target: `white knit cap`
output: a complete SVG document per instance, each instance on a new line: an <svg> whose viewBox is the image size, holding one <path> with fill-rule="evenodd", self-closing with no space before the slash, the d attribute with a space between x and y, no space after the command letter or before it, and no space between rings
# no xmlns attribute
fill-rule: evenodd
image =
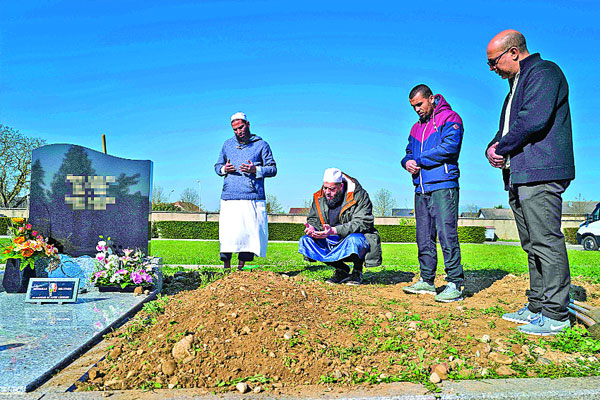
<svg viewBox="0 0 600 400"><path fill-rule="evenodd" d="M332 183L341 183L342 181L342 172L340 169L336 168L329 168L325 170L323 177L323 182Z"/></svg>
<svg viewBox="0 0 600 400"><path fill-rule="evenodd" d="M237 112L231 116L231 122L233 122L235 120L239 120L248 121L248 120L245 113L241 112Z"/></svg>

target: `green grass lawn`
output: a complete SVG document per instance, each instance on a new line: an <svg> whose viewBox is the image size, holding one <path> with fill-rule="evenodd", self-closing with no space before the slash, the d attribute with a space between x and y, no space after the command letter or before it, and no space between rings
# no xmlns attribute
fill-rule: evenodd
<svg viewBox="0 0 600 400"><path fill-rule="evenodd" d="M462 260L465 270L500 270L515 274L523 274L528 272L526 255L519 246L509 246L478 244L461 244ZM213 265L222 264L219 260L219 241L199 241L153 240L151 246L151 255L163 257L163 264L182 264ZM267 258L256 258L252 264L266 266L270 269L280 271L290 271L315 270L315 264L306 263L299 253L297 243L269 243ZM374 272L384 269L418 272L417 248L416 244L405 244L385 243L383 247L383 268L369 269ZM592 252L573 250L568 250L572 276L581 276L596 282L600 281L600 251ZM438 261L439 271L443 271L443 262L441 250L438 246Z"/></svg>

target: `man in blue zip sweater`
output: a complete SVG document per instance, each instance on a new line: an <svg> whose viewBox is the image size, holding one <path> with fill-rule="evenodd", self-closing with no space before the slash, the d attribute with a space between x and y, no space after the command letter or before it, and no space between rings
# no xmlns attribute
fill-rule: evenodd
<svg viewBox="0 0 600 400"><path fill-rule="evenodd" d="M250 123L244 113L238 112L231 116L231 125L235 136L225 141L214 169L217 174L224 177L224 182L221 197L219 224L220 257L224 264L224 269L230 269L232 253L238 253L238 269L241 270L247 261L252 261L255 255L265 258L268 240L268 230L264 184L264 178L275 176L278 170L268 143L250 132Z"/></svg>
<svg viewBox="0 0 600 400"><path fill-rule="evenodd" d="M571 123L567 81L562 71L555 63L541 59L539 53L529 54L523 34L514 30L506 30L495 36L487 46L488 67L503 79L508 79L510 91L505 99L500 118L499 130L487 147L486 155L491 165L502 170L505 188L509 195L509 202L514 214L523 250L528 254L530 285L527 305L518 311L503 315L504 319L523 324L518 329L524 333L538 335L552 335L570 327L567 307L569 303L570 273L564 237L561 230L562 194L575 176Z"/></svg>
<svg viewBox="0 0 600 400"><path fill-rule="evenodd" d="M409 95L410 104L419 116L419 121L413 125L409 137L406 155L400 163L412 176L415 187L415 211L420 279L417 283L402 288L406 293L415 294L423 293L435 295L434 300L441 302L462 301L462 288L464 277L457 232L459 195L459 175L458 160L462 142L463 132L463 121L440 94L434 95L428 86L421 84L413 88ZM442 248L445 267L447 285L441 293L437 294L434 284L437 262L436 235Z"/></svg>

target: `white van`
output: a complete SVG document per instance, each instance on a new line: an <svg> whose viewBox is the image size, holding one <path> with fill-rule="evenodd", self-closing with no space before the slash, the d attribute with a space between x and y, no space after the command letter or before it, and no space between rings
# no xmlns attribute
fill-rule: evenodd
<svg viewBox="0 0 600 400"><path fill-rule="evenodd" d="M577 232L577 243L583 245L584 250L598 250L600 245L600 203L598 203L595 208L593 212L586 217L586 221L581 224Z"/></svg>

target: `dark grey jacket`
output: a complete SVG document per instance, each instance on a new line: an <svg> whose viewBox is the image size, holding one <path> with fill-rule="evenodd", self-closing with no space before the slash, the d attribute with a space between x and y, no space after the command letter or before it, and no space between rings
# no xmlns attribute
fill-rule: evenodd
<svg viewBox="0 0 600 400"><path fill-rule="evenodd" d="M372 211L372 204L368 194L362 187L356 179L352 178L343 173L343 178L347 186L346 195L342 204L339 218L340 224L335 226L338 235L343 238L353 233L363 233L369 244L370 248L365 257L365 267L375 267L382 264L382 254L381 243L379 233L374 225L374 217ZM329 209L323 195L322 188L314 193L312 205L307 218L307 222L318 230L323 230L323 224L329 224Z"/></svg>
<svg viewBox="0 0 600 400"><path fill-rule="evenodd" d="M555 63L541 59L539 53L535 53L520 61L520 74L513 98L510 114L509 132L502 138L505 112L510 94L505 99L500 119L499 130L486 149L498 141L496 153L505 157L510 155L510 170L503 171L506 190L510 185L574 179L575 174L570 109L568 100L569 88L564 74ZM513 79L508 83L513 86Z"/></svg>

